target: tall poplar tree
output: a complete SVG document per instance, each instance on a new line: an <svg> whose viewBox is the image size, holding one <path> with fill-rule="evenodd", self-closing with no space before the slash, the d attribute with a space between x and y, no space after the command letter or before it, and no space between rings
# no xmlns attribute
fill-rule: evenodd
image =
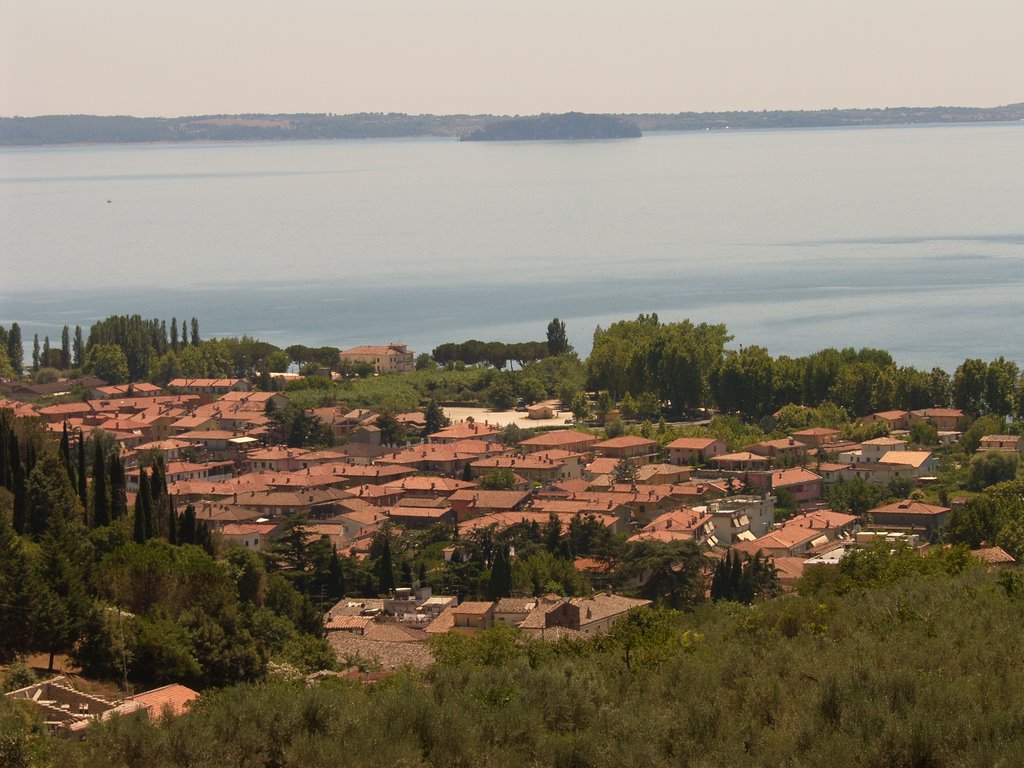
<svg viewBox="0 0 1024 768"><path fill-rule="evenodd" d="M75 368L80 368L84 365L85 357L85 350L81 326L76 325L73 346L73 364Z"/></svg>
<svg viewBox="0 0 1024 768"><path fill-rule="evenodd" d="M21 376L24 366L24 351L21 330L18 323L14 322L11 326L7 340L7 347L8 357L12 367L17 375Z"/></svg>
<svg viewBox="0 0 1024 768"><path fill-rule="evenodd" d="M62 370L68 370L71 366L71 351L69 327L65 325L62 330L61 343L61 366Z"/></svg>
<svg viewBox="0 0 1024 768"><path fill-rule="evenodd" d="M40 364L40 347L38 334L34 334L32 364L32 369L33 373L39 370Z"/></svg>

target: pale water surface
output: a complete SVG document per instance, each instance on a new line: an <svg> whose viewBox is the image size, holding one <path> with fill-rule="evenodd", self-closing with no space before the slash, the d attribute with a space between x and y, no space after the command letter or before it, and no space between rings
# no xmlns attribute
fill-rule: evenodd
<svg viewBox="0 0 1024 768"><path fill-rule="evenodd" d="M249 333L273 342L337 345L403 340L418 352L455 339L541 340L550 317L566 319L572 343L586 354L595 325L654 311L663 319L725 322L740 344L763 344L774 354L804 354L826 346L876 346L890 349L900 363L953 368L966 357L1024 356L1024 125L994 125L655 134L636 140L593 142L464 143L444 139L0 149L0 325L18 320L28 340L35 332L59 341L60 329L118 313L200 318L203 336Z"/></svg>

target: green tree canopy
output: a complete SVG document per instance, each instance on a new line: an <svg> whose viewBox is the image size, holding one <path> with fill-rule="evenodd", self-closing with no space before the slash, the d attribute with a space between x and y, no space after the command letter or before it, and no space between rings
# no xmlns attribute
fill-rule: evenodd
<svg viewBox="0 0 1024 768"><path fill-rule="evenodd" d="M86 355L85 370L111 384L126 384L132 379L127 358L121 347L115 344L97 344L90 347ZM145 370L139 377L145 376Z"/></svg>

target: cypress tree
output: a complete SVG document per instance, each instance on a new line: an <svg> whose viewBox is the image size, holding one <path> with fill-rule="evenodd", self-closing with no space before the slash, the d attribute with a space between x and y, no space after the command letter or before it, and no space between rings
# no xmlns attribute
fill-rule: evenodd
<svg viewBox="0 0 1024 768"><path fill-rule="evenodd" d="M178 333L178 329L176 317L172 317L170 329L170 344L172 349L177 352L179 348Z"/></svg>
<svg viewBox="0 0 1024 768"><path fill-rule="evenodd" d="M111 518L110 502L107 495L107 466L103 456L102 448L99 440L94 440L93 483L93 526L98 527L109 525Z"/></svg>
<svg viewBox="0 0 1024 768"><path fill-rule="evenodd" d="M182 515L178 529L178 540L180 544L196 544L196 517L194 505L189 504Z"/></svg>
<svg viewBox="0 0 1024 768"><path fill-rule="evenodd" d="M561 539L561 523L556 514L550 513L548 522L543 526L543 536L546 549L553 554L557 553Z"/></svg>
<svg viewBox="0 0 1024 768"><path fill-rule="evenodd" d="M25 445L25 474L26 480L33 470L37 462L37 455L34 443L30 440L28 440Z"/></svg>
<svg viewBox="0 0 1024 768"><path fill-rule="evenodd" d="M86 461L85 448L85 438L83 433L79 430L78 439L78 457L77 480L77 491L84 510L88 510L88 494Z"/></svg>
<svg viewBox="0 0 1024 768"><path fill-rule="evenodd" d="M152 527L152 521L147 522L147 517L152 515L150 485L146 471L143 467L140 471L139 491L136 495L134 510L133 540L137 543L143 543L149 538Z"/></svg>
<svg viewBox="0 0 1024 768"><path fill-rule="evenodd" d="M13 423L11 426L8 436L8 443L7 452L11 475L10 476L11 481L10 490L14 490L19 465L21 464L21 455L17 437L13 430Z"/></svg>
<svg viewBox="0 0 1024 768"><path fill-rule="evenodd" d="M328 567L328 576L327 585L329 593L336 598L344 597L345 587L344 572L340 558L337 552L337 548L333 547L331 556Z"/></svg>
<svg viewBox="0 0 1024 768"><path fill-rule="evenodd" d="M197 318L193 317L191 319L191 342L192 346L199 346L200 342L199 331L199 324Z"/></svg>
<svg viewBox="0 0 1024 768"><path fill-rule="evenodd" d="M424 561L421 561L418 568L418 572L417 576L420 588L421 587L427 586L428 575L426 565Z"/></svg>
<svg viewBox="0 0 1024 768"><path fill-rule="evenodd" d="M71 461L70 452L68 425L66 421L63 424L62 434L59 446L59 450L60 456L64 463L69 477L74 483L73 466Z"/></svg>
<svg viewBox="0 0 1024 768"><path fill-rule="evenodd" d="M150 482L150 506L151 512L149 517L151 537L163 535L166 519L164 513L166 509L166 486L162 459L158 459L151 469Z"/></svg>
<svg viewBox="0 0 1024 768"><path fill-rule="evenodd" d="M118 450L116 447L111 453L109 463L110 485L110 517L113 522L126 517L128 513L123 465L120 459Z"/></svg>
<svg viewBox="0 0 1024 768"><path fill-rule="evenodd" d="M215 549L210 531L205 521L199 520L196 525L196 544L202 547L209 555L213 556L216 554Z"/></svg>
<svg viewBox="0 0 1024 768"><path fill-rule="evenodd" d="M140 493L144 499L143 503L144 519L144 532L145 540L148 540L157 535L157 528L155 516L154 501L152 494L151 479L150 482L140 482Z"/></svg>
<svg viewBox="0 0 1024 768"><path fill-rule="evenodd" d="M50 353L51 347L49 338L47 334L44 338L44 342L40 362L41 367L49 365Z"/></svg>
<svg viewBox="0 0 1024 768"><path fill-rule="evenodd" d="M385 534L384 542L381 556L377 566L378 586L378 594L388 594L394 590L395 584L390 542L390 536Z"/></svg>
<svg viewBox="0 0 1024 768"><path fill-rule="evenodd" d="M717 562L714 568L712 581L710 591L710 598L715 601L723 599L723 564L725 561L724 559Z"/></svg>
<svg viewBox="0 0 1024 768"><path fill-rule="evenodd" d="M509 596L511 592L511 567L508 548L505 544L497 548L488 585L488 599L495 600Z"/></svg>
<svg viewBox="0 0 1024 768"><path fill-rule="evenodd" d="M168 515L168 519L167 523L168 527L167 533L168 541L171 545L178 545L177 528L177 516L173 506L168 504L167 507Z"/></svg>
<svg viewBox="0 0 1024 768"><path fill-rule="evenodd" d="M151 468L150 483L150 487L151 498L155 503L166 491L166 485L164 477L163 461L160 457Z"/></svg>
<svg viewBox="0 0 1024 768"><path fill-rule="evenodd" d="M759 570L760 562L759 564L760 554L755 554L754 558L747 561L742 571L741 579L738 587L736 601L746 604L752 603L755 595L754 575L756 570Z"/></svg>
<svg viewBox="0 0 1024 768"><path fill-rule="evenodd" d="M38 334L34 334L32 364L32 371L34 372L38 371L40 364L40 347Z"/></svg>
<svg viewBox="0 0 1024 768"><path fill-rule="evenodd" d="M0 410L0 486L13 491L13 467L11 459L10 442L10 435L12 428L10 422L9 411L5 410Z"/></svg>
<svg viewBox="0 0 1024 768"><path fill-rule="evenodd" d="M136 495L133 512L133 542L140 544L145 542L145 528L143 504L141 489L143 484L140 482L140 490ZM140 470L141 475L145 475L145 469Z"/></svg>
<svg viewBox="0 0 1024 768"><path fill-rule="evenodd" d="M743 565L739 553L733 549L732 556L732 560L728 583L729 599L738 599L739 594L743 577Z"/></svg>
<svg viewBox="0 0 1024 768"><path fill-rule="evenodd" d="M18 533L23 535L27 533L28 501L26 481L27 473L23 463L16 461L14 468L13 509L12 526Z"/></svg>
<svg viewBox="0 0 1024 768"><path fill-rule="evenodd" d="M8 442L4 430L0 428L0 487L11 489L13 484L13 474L8 453Z"/></svg>

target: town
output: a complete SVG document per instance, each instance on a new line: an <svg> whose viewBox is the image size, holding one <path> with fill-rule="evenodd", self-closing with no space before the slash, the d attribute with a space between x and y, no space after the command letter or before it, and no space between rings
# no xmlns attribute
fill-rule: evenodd
<svg viewBox="0 0 1024 768"><path fill-rule="evenodd" d="M604 331L585 367L572 350L556 317L545 342L494 346L466 343L418 355L400 343L297 352L274 372L252 360L249 375L184 377L178 363L223 343L172 329L147 358L149 376L131 376L125 336L103 340L103 323L60 350L37 346L32 365L23 367L5 329L0 427L0 523L5 679L20 681L6 696L34 701L50 729L80 736L89 723L145 708L153 719L184 712L204 688L260 678L272 669L372 683L436 663L446 638L510 631L523 642L574 643L624 632L666 608L687 611L709 601L748 605L780 600L809 584L835 584L871 558L926 569L964 553L956 568L1013 569L1024 550L1019 470L1024 441L1020 410L1024 383L1014 363L969 361L933 393L924 382L917 394L880 398L892 365L877 365L865 396L856 388L840 407L849 375L863 375L873 351L836 356L830 382L816 383L813 359L801 379L824 393L818 401L798 394L780 404L753 364L769 364L780 380L783 364L756 348L727 353L724 330L688 327L697 347L717 337L714 363L694 363L660 393L652 375L638 386L635 371L600 368L615 338L679 331L650 315ZM238 637L255 635L259 611L263 622L280 622L287 641L251 640L251 658L243 658ZM182 593L177 577L202 590L230 589L233 608L197 608L204 596ZM73 581L74 566L102 574L94 604ZM414 404L389 388L432 377ZM121 686L101 693L75 689L78 678L99 678ZM35 587L49 601L39 608L21 580L35 568ZM1000 498L1017 506L990 520L986 505ZM859 405L891 405L899 398L918 407L846 411ZM210 621L233 651L210 649ZM186 544L225 568L208 574ZM63 540L70 535L89 539L88 554ZM41 675L29 670L29 655L42 653ZM505 372L505 361L519 359L520 372ZM683 385L695 375L692 399ZM474 393L470 376L485 377Z"/></svg>

